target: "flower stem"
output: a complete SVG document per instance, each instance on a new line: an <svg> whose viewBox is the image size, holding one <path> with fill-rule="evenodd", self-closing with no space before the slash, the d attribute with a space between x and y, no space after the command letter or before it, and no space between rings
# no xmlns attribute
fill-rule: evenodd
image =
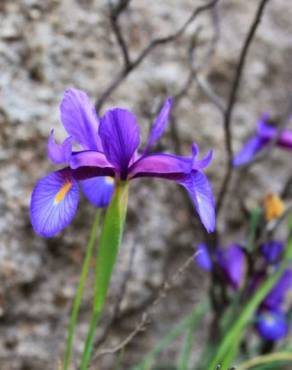
<svg viewBox="0 0 292 370"><path fill-rule="evenodd" d="M116 186L111 202L106 212L105 218L99 241L99 246L96 263L94 295L93 314L91 319L82 357L81 361L80 370L87 370L90 360L94 342L96 327L103 310L113 270L122 238L127 208L128 198L128 182L118 182Z"/></svg>
<svg viewBox="0 0 292 370"><path fill-rule="evenodd" d="M89 269L94 247L97 235L100 219L101 209L97 209L93 225L91 231L89 240L87 245L86 252L82 268L79 282L73 304L69 325L68 330L66 349L64 359L64 364L63 369L67 370L69 366L71 360L74 335L81 302L82 301L83 293Z"/></svg>
<svg viewBox="0 0 292 370"><path fill-rule="evenodd" d="M239 366L237 370L247 370L254 367L258 365L267 364L278 361L287 361L292 362L292 354L287 352L280 352L276 353L259 356L247 361Z"/></svg>

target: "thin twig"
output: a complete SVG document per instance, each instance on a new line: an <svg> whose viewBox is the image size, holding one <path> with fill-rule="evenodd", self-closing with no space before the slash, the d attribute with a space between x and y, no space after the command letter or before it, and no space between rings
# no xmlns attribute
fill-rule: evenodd
<svg viewBox="0 0 292 370"><path fill-rule="evenodd" d="M207 55L204 59L205 60L195 65L195 52L197 48L198 44L198 36L203 27L199 27L194 35L191 40L189 47L187 51L188 69L189 69L188 76L184 84L178 92L174 96L174 105L170 122L171 133L172 139L174 143L174 147L176 154L181 154L181 144L179 136L175 114L175 109L178 105L181 99L186 95L193 84L193 81L197 79L199 71L204 68L205 69L208 67L215 53L216 48L219 38L220 33L219 30L219 23L217 11L217 4L215 4L211 10L211 14L213 27L213 36L211 40ZM211 96L209 96L210 100L216 105ZM190 209L193 211L193 208Z"/></svg>
<svg viewBox="0 0 292 370"><path fill-rule="evenodd" d="M231 179L233 171L233 167L232 162L233 158L232 137L231 125L232 119L232 114L234 109L244 67L244 66L248 52L253 40L258 26L261 20L265 7L269 0L261 0L259 5L254 19L249 30L240 53L239 60L236 69L235 76L233 81L227 106L224 116L224 125L225 141L227 156L227 166L226 173L224 177L222 185L217 199L216 210L218 216L222 207Z"/></svg>
<svg viewBox="0 0 292 370"><path fill-rule="evenodd" d="M159 292L157 297L147 310L142 314L141 319L134 330L121 342L119 344L112 348L102 350L94 356L93 361L97 360L100 357L107 354L113 354L118 352L125 348L134 338L139 333L145 330L147 325L151 322L151 317L154 313L155 309L161 300L166 297L167 293L174 287L177 281L180 277L188 268L194 261L194 255L192 255L178 268L169 282L165 282Z"/></svg>
<svg viewBox="0 0 292 370"><path fill-rule="evenodd" d="M119 18L122 13L126 10L131 0L121 0L115 5L114 6L112 0L109 0L109 16L112 28L118 44L121 50L123 58L124 64L124 68L127 69L131 64L129 52L128 47L123 34L120 27L119 22Z"/></svg>
<svg viewBox="0 0 292 370"><path fill-rule="evenodd" d="M226 109L225 103L214 91L211 87L209 83L205 77L198 75L196 75L196 81L198 85L203 92L209 99L218 109L223 115Z"/></svg>
<svg viewBox="0 0 292 370"><path fill-rule="evenodd" d="M204 5L198 7L194 10L190 16L176 31L164 37L154 38L139 54L134 61L131 61L129 55L128 47L122 34L121 28L119 27L118 18L121 13L121 11L116 14L118 15L114 18L114 22L111 22L117 40L122 51L123 56L124 60L124 65L122 69L100 96L96 103L96 109L98 113L106 100L116 88L120 85L122 81L126 79L129 74L140 65L145 58L158 46L174 41L180 37L186 30L191 23L196 19L199 14L212 8L220 0L213 0L208 3Z"/></svg>

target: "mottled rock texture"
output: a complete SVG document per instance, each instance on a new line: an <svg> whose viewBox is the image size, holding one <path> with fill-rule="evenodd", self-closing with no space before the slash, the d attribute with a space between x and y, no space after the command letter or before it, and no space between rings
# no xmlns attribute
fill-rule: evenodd
<svg viewBox="0 0 292 370"><path fill-rule="evenodd" d="M54 127L59 141L66 136L60 124L58 106L65 88L72 86L86 90L93 100L97 100L122 66L121 54L110 26L107 3L101 0L1 0L0 6L0 276L0 370L57 370L57 363L62 357L70 304L73 296L94 211L83 198L79 208L78 215L67 229L55 238L45 240L33 234L29 219L29 203L31 190L37 179L53 169L47 158L46 143L50 129ZM118 343L134 328L143 310L162 284L193 251L193 245L202 238L202 231L183 194L174 184L152 180L138 180L132 184L127 227L110 293L108 307L103 322L104 326L111 315L130 256L130 249L136 247L131 277L121 306L121 310L135 310L115 322L106 342L102 344L102 348L112 347ZM237 104L232 119L233 143L236 150L254 128L257 117L265 110L279 117L284 113L291 88L292 22L292 9L286 0L277 0L269 3L248 55ZM213 31L210 13L203 13L177 41L158 47L128 77L110 97L102 108L102 113L108 106L124 106L135 112L143 129L144 141L150 123L163 99L180 91L188 75L187 52L189 43L198 27L196 63L204 63ZM196 141L204 154L210 148L214 148L214 160L207 172L217 192L224 174L225 156L221 114L193 80L190 88L174 111L183 153L189 152L191 141ZM259 1L221 0L218 6L219 33L215 53L211 61L202 72L222 100L227 99L241 47ZM207 294L207 278L192 265L169 294L157 307L151 325L127 347L122 360L122 369L129 369L176 322ZM120 22L133 58L154 36L162 36L176 30L187 18L195 6L203 2L187 0L175 1L133 0L128 10L121 15ZM274 150L269 160L255 166L242 181L232 200L228 199L220 224L227 242L239 232L243 217L239 200L248 205L257 203L268 190L279 191L288 176L291 154ZM76 359L81 351L91 307L91 283L88 284L75 344ZM93 364L92 368L99 370L113 369L114 356L105 356ZM173 151L175 146L169 129L160 143L160 150ZM160 360L170 362L175 358L180 344L178 339ZM205 328L197 344L199 352L206 334Z"/></svg>

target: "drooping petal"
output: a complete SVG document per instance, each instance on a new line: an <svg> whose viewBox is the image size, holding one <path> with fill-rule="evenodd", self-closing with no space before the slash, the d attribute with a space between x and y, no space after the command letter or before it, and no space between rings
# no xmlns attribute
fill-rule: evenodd
<svg viewBox="0 0 292 370"><path fill-rule="evenodd" d="M58 144L55 142L54 135L54 130L51 130L51 132L48 141L48 156L51 161L56 164L68 163L70 159L72 151L72 137L67 137L62 144Z"/></svg>
<svg viewBox="0 0 292 370"><path fill-rule="evenodd" d="M264 311L259 313L256 319L256 328L261 337L266 340L273 341L279 340L283 338L288 334L289 326L287 317L281 312L273 311Z"/></svg>
<svg viewBox="0 0 292 370"><path fill-rule="evenodd" d="M103 176L101 177L96 177L81 181L80 180L81 187L86 197L94 206L102 208L107 206L110 202L114 189L114 178L107 176Z"/></svg>
<svg viewBox="0 0 292 370"><path fill-rule="evenodd" d="M238 166L245 164L251 161L258 152L265 146L266 142L261 139L260 137L256 136L254 137L253 137L249 140L247 142L236 156L234 157L233 162L233 166L237 167Z"/></svg>
<svg viewBox="0 0 292 370"><path fill-rule="evenodd" d="M215 217L215 203L213 193L211 187L207 178L202 172L196 171L192 171L191 174L183 176L179 179L176 179L178 183L185 187L188 192L202 222L208 232L214 231L216 222Z"/></svg>
<svg viewBox="0 0 292 370"><path fill-rule="evenodd" d="M119 170L122 178L126 178L127 174L128 166L140 142L140 130L135 117L132 113L125 109L116 108L112 110L107 111L101 120L99 131L100 138L102 139L103 150L108 160L113 166Z"/></svg>
<svg viewBox="0 0 292 370"><path fill-rule="evenodd" d="M131 178L142 177L156 177L167 178L172 179L173 176L178 175L187 174L191 172L192 164L192 157L185 157L168 154L154 154L143 157L138 160L130 167L129 171L129 175Z"/></svg>
<svg viewBox="0 0 292 370"><path fill-rule="evenodd" d="M30 208L30 212L31 222L35 232L45 237L50 237L52 236L67 226L73 218L77 209L79 198L78 184L73 178L69 168L51 173L38 181L32 193Z"/></svg>
<svg viewBox="0 0 292 370"><path fill-rule="evenodd" d="M213 264L210 256L208 250L207 245L203 243L202 243L198 245L197 250L194 257L195 261L203 270L208 271L208 272L212 270L213 266Z"/></svg>
<svg viewBox="0 0 292 370"><path fill-rule="evenodd" d="M61 120L66 130L73 138L76 142L82 145L84 149L95 150L101 151L102 147L98 133L99 122L94 107L86 93L77 89L70 88L65 91L60 107Z"/></svg>
<svg viewBox="0 0 292 370"><path fill-rule="evenodd" d="M71 157L70 160L69 164L72 169L76 169L80 167L90 167L105 168L109 168L113 170L112 166L108 161L103 153L95 151L88 151L90 150L86 151L74 152Z"/></svg>
<svg viewBox="0 0 292 370"><path fill-rule="evenodd" d="M267 263L272 264L277 263L279 260L284 249L284 245L283 242L275 240L271 240L264 243L260 246L260 250L262 255L263 256Z"/></svg>
<svg viewBox="0 0 292 370"><path fill-rule="evenodd" d="M148 153L152 146L157 142L164 132L168 122L170 112L172 107L173 101L172 97L168 97L165 101L163 106L158 115L154 121L150 132L146 146L144 150L144 154Z"/></svg>
<svg viewBox="0 0 292 370"><path fill-rule="evenodd" d="M244 280L245 275L246 271L246 258L245 254L243 250L238 244L233 244L226 248L222 248L218 249L217 254L218 263L225 275L230 284L236 289L240 288Z"/></svg>
<svg viewBox="0 0 292 370"><path fill-rule="evenodd" d="M292 269L290 268L291 269L286 269L282 276L278 281L277 283L270 292L265 298L263 302L263 306L270 309L279 309L285 302L286 295L292 290Z"/></svg>

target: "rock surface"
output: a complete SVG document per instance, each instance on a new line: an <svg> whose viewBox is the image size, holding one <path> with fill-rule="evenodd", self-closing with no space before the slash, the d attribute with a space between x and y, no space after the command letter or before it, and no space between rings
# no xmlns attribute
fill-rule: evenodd
<svg viewBox="0 0 292 370"><path fill-rule="evenodd" d="M58 104L66 87L73 86L86 90L93 99L97 99L121 67L121 55L110 27L106 2L99 0L50 0L42 2L34 0L1 0L0 6L0 264L0 370L55 370L62 356L70 306L78 276L94 210L83 199L74 222L56 238L45 240L35 235L30 227L29 214L30 193L37 179L53 169L47 159L46 144L49 131L54 126L59 141L66 136L59 122ZM149 299L155 295L161 285L193 251L193 245L202 239L201 227L192 219L184 196L174 184L150 179L132 183L126 234L112 284L108 307L103 323L110 317L134 245L135 251L132 273L121 307L122 311L135 310L115 324L102 348L111 348L120 342L135 326ZM269 3L248 56L237 105L233 117L234 149L238 149L254 128L257 117L265 110L279 117L285 112L291 87L292 9L285 0ZM178 41L157 48L145 60L120 86L110 97L103 108L121 105L135 112L143 129L144 137L161 101L168 95L175 95L184 84L188 74L186 55L189 42L198 26L203 28L198 35L203 55L198 50L198 58L203 57L212 35L210 15L206 13L199 18ZM210 148L214 148L214 160L207 172L217 192L224 173L225 157L221 114L194 82L175 110L175 114L183 152L188 153L192 141L196 141L204 154ZM218 41L214 57L204 72L214 89L223 101L227 99L240 49L255 12L258 1L221 0L218 7L219 27ZM122 369L128 369L148 351L166 331L206 295L207 278L192 265L164 300L158 304L151 326L128 346L122 360ZM171 33L190 15L195 1L187 0L162 2L135 0L121 18L121 24L130 47L131 56L135 57L151 38ZM242 183L240 197L246 204L256 204L267 191L279 191L287 177L291 154L275 150L269 160L254 167ZM238 233L243 216L238 201L229 202L219 225L226 232L226 241L230 240ZM75 347L76 359L81 350L87 328L86 323L90 315L91 284L89 284L77 333ZM113 368L114 356L106 356L92 365L92 369L105 370ZM173 152L174 146L169 129L160 144L162 149ZM181 344L177 340L160 361L174 359Z"/></svg>

